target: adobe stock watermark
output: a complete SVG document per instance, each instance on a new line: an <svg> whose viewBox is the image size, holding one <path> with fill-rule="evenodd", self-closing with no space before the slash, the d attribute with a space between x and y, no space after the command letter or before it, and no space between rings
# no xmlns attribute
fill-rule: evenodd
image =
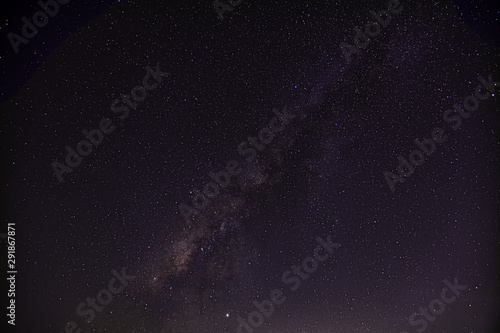
<svg viewBox="0 0 500 333"><path fill-rule="evenodd" d="M433 154L436 149L436 145L446 141L448 137L443 129L439 127L435 127L430 134L431 139L425 139L420 142L417 138L414 142L419 149L415 149L409 153L408 160L400 154L398 157L399 164L396 170L398 175L392 172L386 171L383 174L392 193L395 192L395 187L398 182L402 183L414 173L416 167L424 163L425 159ZM476 111L479 107L480 101L484 101L495 95L495 87L500 86L500 82L493 81L491 73L486 81L482 76L476 77L480 84L476 86L474 93L464 98L462 105L455 103L454 110L450 109L445 110L442 115L443 120L447 123L451 123L451 129L456 130L462 125L462 120L470 117L472 112ZM486 92L482 91L484 89L488 90Z"/></svg>
<svg viewBox="0 0 500 333"><path fill-rule="evenodd" d="M135 279L135 276L127 275L126 268L122 268L120 273L114 270L110 271L114 277L109 280L107 287L98 291L95 297L87 297L85 302L81 302L76 308L76 314L81 317L85 317L84 322L88 324L94 320L96 316L96 312L102 312L106 306L108 306L112 301L114 295L121 293L128 284ZM64 332L58 332L61 333L81 333L82 330L75 321L69 321L64 328ZM117 282L121 283L118 285L115 283Z"/></svg>
<svg viewBox="0 0 500 333"><path fill-rule="evenodd" d="M371 11L370 14L374 20L368 22L365 26L364 33L360 28L356 27L354 29L356 33L353 38L354 45L343 42L340 45L341 51L348 64L351 62L351 56L354 54L360 55L362 53L361 49L364 49L369 46L371 39L380 35L382 28L386 28L392 20L391 14L396 15L403 11L403 6L399 4L399 0L390 0L387 5L387 10L381 10L377 12Z"/></svg>
<svg viewBox="0 0 500 333"><path fill-rule="evenodd" d="M443 281L446 286L442 291L439 298L434 299L430 301L427 307L419 307L419 313L413 313L409 318L409 324L414 327L416 326L420 326L417 330L418 333L424 332L427 328L429 322L433 322L436 320L436 316L442 314L445 310L446 306L452 303L460 296L461 292L467 290L467 286L458 284L457 277L454 278L454 284L450 283L447 279ZM405 331L399 333L410 333Z"/></svg>
<svg viewBox="0 0 500 333"><path fill-rule="evenodd" d="M178 209L181 214L188 225L191 225L191 216L199 213L205 210L212 200L216 199L220 194L222 189L226 188L231 181L231 177L238 176L242 171L241 165L252 162L257 156L257 151L262 152L274 139L276 135L284 130L285 126L289 124L297 115L289 113L286 105L280 113L276 108L271 110L276 116L271 119L268 126L261 129L258 133L256 137L248 137L248 141L244 141L239 144L237 148L238 153L246 159L241 163L233 159L228 161L225 169L217 173L210 172L209 177L215 182L210 182L205 185L203 192L195 188L191 191L193 193L192 200L193 207L183 203L178 204ZM277 124L278 118L282 124Z"/></svg>
<svg viewBox="0 0 500 333"><path fill-rule="evenodd" d="M113 132L116 127L110 118L104 118L100 120L98 127L89 131L85 129L81 132L87 140L81 140L76 146L76 151L71 146L66 145L67 154L65 160L66 164L57 162L53 162L51 166L60 183L64 181L63 174L73 172L73 168L78 167L82 161L82 157L89 156L93 150L93 146L97 147L101 144L104 138L104 134L109 134ZM166 72L162 72L157 64L154 70L149 66L146 67L147 72L141 84L131 89L130 95L122 94L120 99L115 99L110 107L112 112L120 115L117 117L121 120L126 119L129 115L130 108L136 110L139 102L144 101L148 94L147 91L151 91L157 88L163 81L163 77L167 77L171 75Z"/></svg>
<svg viewBox="0 0 500 333"><path fill-rule="evenodd" d="M325 262L333 252L333 249L338 249L341 245L337 243L332 243L331 238L329 234L326 242L318 236L315 240L319 243L314 250L312 257L307 257L302 260L301 266L293 265L290 270L286 270L282 275L282 283L285 285L291 285L289 288L290 291L295 291L300 288L302 281L307 280L311 275L317 271L319 264ZM248 314L247 321L238 315L237 317L238 325L236 331L238 333L253 333L255 328L261 327L267 317L268 318L274 313L275 305L281 305L285 303L286 297L281 289L275 289L270 292L268 300L264 300L260 302L256 299L253 303L256 309Z"/></svg>
<svg viewBox="0 0 500 333"><path fill-rule="evenodd" d="M231 12L244 1L242 0L227 0L227 4L223 2L220 0L216 0L213 2L213 6L218 17L220 21L224 21L224 13L229 12Z"/></svg>
<svg viewBox="0 0 500 333"><path fill-rule="evenodd" d="M21 19L23 23L21 28L21 32L22 36L12 32L7 33L7 37L16 55L19 51L19 46L22 44L27 44L31 38L34 38L38 32L38 28L42 28L46 26L49 20L49 16L52 18L58 14L60 6L58 5L64 5L68 4L71 0L47 0L45 3L44 0L40 0L36 3L44 10L42 11L38 11L33 14L31 23L24 15Z"/></svg>

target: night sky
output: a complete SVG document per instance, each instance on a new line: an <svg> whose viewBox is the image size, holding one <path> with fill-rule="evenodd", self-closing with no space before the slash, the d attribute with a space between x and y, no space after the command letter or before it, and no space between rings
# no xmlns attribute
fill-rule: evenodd
<svg viewBox="0 0 500 333"><path fill-rule="evenodd" d="M499 333L499 293L500 77L500 10L487 1L271 1L233 0L220 19L212 1L117 1L74 1L60 5L59 12L15 53L7 33L21 34L22 16L31 18L40 8L35 1L6 4L1 17L1 88L2 233L7 233L7 223L16 223L16 326L7 324L7 249L2 238L2 332L45 333L75 332L142 333L379 333L386 332ZM392 17L380 16L380 33L353 41L378 12L389 9ZM87 156L67 158L68 150Z"/></svg>

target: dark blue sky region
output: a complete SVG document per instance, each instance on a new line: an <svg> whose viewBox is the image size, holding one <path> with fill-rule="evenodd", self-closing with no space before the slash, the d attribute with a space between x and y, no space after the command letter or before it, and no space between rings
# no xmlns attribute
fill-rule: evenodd
<svg viewBox="0 0 500 333"><path fill-rule="evenodd" d="M36 5L10 6L2 18L4 78L2 89L3 233L7 223L16 222L16 326L8 325L7 332L66 332L122 332L257 333L396 332L496 332L498 320L498 275L499 95L498 40L483 31L495 24L499 11L485 1L466 6L450 1L399 2L389 1L258 2L245 0L219 20L212 2L69 2L15 55L6 33L20 31L20 17L33 15ZM361 36L374 14L388 9L392 19L364 45ZM433 152L415 159L416 140L434 143ZM67 146L82 158L72 167L66 160ZM463 100L476 93L486 97L475 108ZM52 163L72 169L59 181ZM401 177L392 190L384 172ZM340 44L351 44L351 61L346 60ZM413 172L405 175L399 155L407 161ZM432 134L440 128L441 143ZM84 137L83 130L93 133L93 139Z"/></svg>

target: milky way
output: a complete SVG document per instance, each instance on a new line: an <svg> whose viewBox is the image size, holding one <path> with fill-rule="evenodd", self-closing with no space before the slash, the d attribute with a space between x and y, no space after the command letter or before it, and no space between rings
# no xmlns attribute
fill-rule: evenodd
<svg viewBox="0 0 500 333"><path fill-rule="evenodd" d="M257 333L415 332L425 324L428 332L495 332L498 316L498 262L495 255L498 238L499 135L498 93L492 93L456 132L443 120L442 113L474 92L479 76L500 81L498 38L488 32L496 10L450 2L401 3L402 8L368 45L348 61L340 48L373 18L371 11L387 10L389 1L304 3L279 2L262 4L246 0L219 19L212 2L193 1L167 5L148 1L86 4L87 12L70 3L28 44L19 46L19 54L2 57L12 64L3 71L10 83L3 91L5 188L8 198L4 219L18 222L18 324L15 332L63 332L65 324L74 321L83 332L249 332L238 318L247 321L258 303L271 299L271 290L281 290L286 297L258 327L247 326ZM81 130L90 129L104 117L113 117L109 104L143 80L147 65L171 74L123 121L60 183L51 168L53 161L63 162L64 147L84 139ZM408 156L416 147L413 141L427 139L435 126L445 129L448 139L392 193L383 172L398 172L398 155ZM136 277L88 324L74 309L107 286L113 271L124 268ZM193 208L192 197L233 159L242 168L209 204L187 222L178 206L184 203ZM252 148L258 155L248 163L238 146L254 137L284 110L293 116L263 149ZM420 324L411 323L410 316L440 297L446 283L455 279L467 287L432 320L419 313ZM327 236L342 246L333 250L312 274L302 264ZM15 29L20 18L33 10L28 6L14 11L2 28ZM283 277L296 264L305 269L291 281ZM13 51L6 38L6 50Z"/></svg>

